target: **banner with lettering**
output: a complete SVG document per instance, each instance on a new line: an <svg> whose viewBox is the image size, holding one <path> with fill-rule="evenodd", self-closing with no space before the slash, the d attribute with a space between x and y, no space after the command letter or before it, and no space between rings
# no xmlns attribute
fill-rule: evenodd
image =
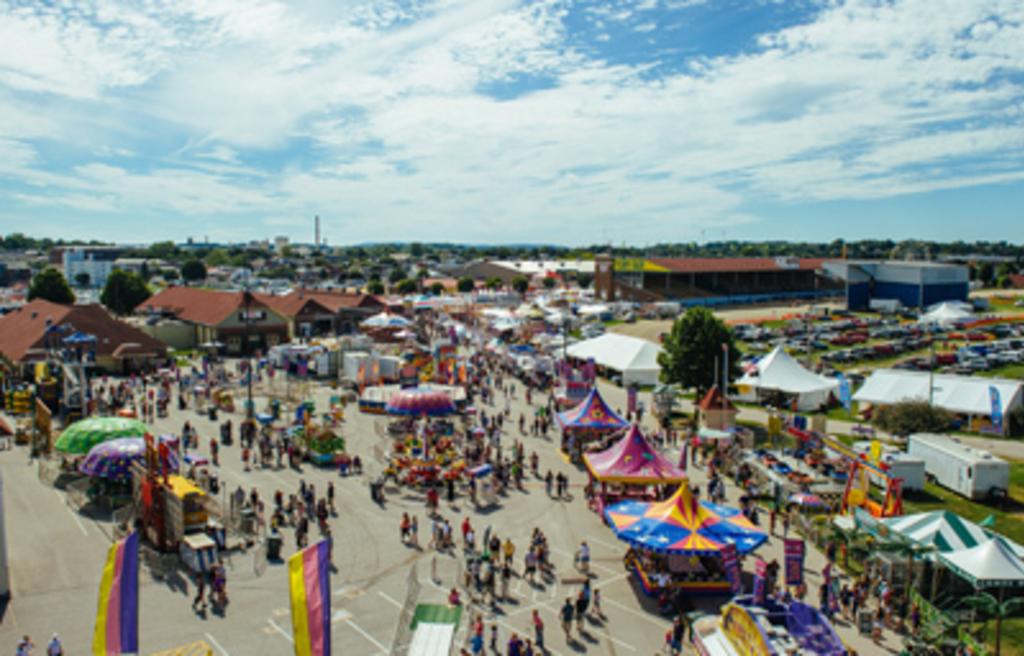
<svg viewBox="0 0 1024 656"><path fill-rule="evenodd" d="M736 548L734 544L726 543L721 550L722 566L726 576L730 584L730 589L733 594L739 594L742 590L742 584L741 573Z"/></svg>
<svg viewBox="0 0 1024 656"><path fill-rule="evenodd" d="M785 568L785 579L786 585L793 586L800 585L803 581L803 574L805 554L805 542L801 539L784 539Z"/></svg>
<svg viewBox="0 0 1024 656"><path fill-rule="evenodd" d="M765 603L766 593L767 571L767 564L764 560L759 558L755 563L754 579L753 586L753 604L762 605Z"/></svg>
<svg viewBox="0 0 1024 656"><path fill-rule="evenodd" d="M637 409L638 388L634 385L630 385L627 391L627 411L630 413L635 413Z"/></svg>

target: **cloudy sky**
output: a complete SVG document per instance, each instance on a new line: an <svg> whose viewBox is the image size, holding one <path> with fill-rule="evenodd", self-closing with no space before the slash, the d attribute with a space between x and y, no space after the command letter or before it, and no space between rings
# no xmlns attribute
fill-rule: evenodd
<svg viewBox="0 0 1024 656"><path fill-rule="evenodd" d="M782 238L823 240L866 237L1021 240L1024 223L1024 3L1019 0L820 1L816 0L307 0L288 3L259 0L80 0L0 2L0 231L133 242L166 239L244 240L282 235L311 242L313 214L321 215L331 244L386 240L589 243Z"/></svg>

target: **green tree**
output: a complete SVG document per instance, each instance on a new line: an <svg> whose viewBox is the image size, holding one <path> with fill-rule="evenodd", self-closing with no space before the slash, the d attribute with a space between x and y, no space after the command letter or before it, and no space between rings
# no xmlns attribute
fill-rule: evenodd
<svg viewBox="0 0 1024 656"><path fill-rule="evenodd" d="M145 253L147 257L155 259L174 260L178 253L178 249L172 241L164 241L162 242L156 242L152 244L146 249Z"/></svg>
<svg viewBox="0 0 1024 656"><path fill-rule="evenodd" d="M187 282L194 282L204 280L207 276L207 271L203 262L197 259L192 259L185 262L181 268L181 277Z"/></svg>
<svg viewBox="0 0 1024 656"><path fill-rule="evenodd" d="M421 257L424 253L424 247L422 243L416 242L412 242L409 247L409 251L411 256L417 258Z"/></svg>
<svg viewBox="0 0 1024 656"><path fill-rule="evenodd" d="M211 267L218 267L227 265L231 263L231 257L226 249L221 248L217 248L210 251L204 258L207 265Z"/></svg>
<svg viewBox="0 0 1024 656"><path fill-rule="evenodd" d="M76 286L80 288L85 288L89 286L91 279L90 274L86 272L79 272L74 278Z"/></svg>
<svg viewBox="0 0 1024 656"><path fill-rule="evenodd" d="M473 291L475 287L475 282L470 276L464 276L459 278L457 282L457 288L459 292L466 293Z"/></svg>
<svg viewBox="0 0 1024 656"><path fill-rule="evenodd" d="M519 294L525 294L529 287L529 282L528 278L522 275L516 275L511 281L512 288Z"/></svg>
<svg viewBox="0 0 1024 656"><path fill-rule="evenodd" d="M720 370L724 351L723 344L728 350L729 367L728 378L731 381L740 375L739 361L742 355L736 348L732 334L728 327L707 308L694 307L690 309L676 321L664 340L663 349L658 357L662 382L679 384L682 388L695 388L699 398L716 383L715 372Z"/></svg>
<svg viewBox="0 0 1024 656"><path fill-rule="evenodd" d="M384 294L384 287L383 283L379 280L372 280L367 283L366 288L367 293L374 295Z"/></svg>
<svg viewBox="0 0 1024 656"><path fill-rule="evenodd" d="M576 278L577 283L581 289L589 288L592 283L594 278L593 274L587 273L579 273Z"/></svg>
<svg viewBox="0 0 1024 656"><path fill-rule="evenodd" d="M495 276L487 279L485 283L486 288L490 290L495 290L501 288L503 284L501 278Z"/></svg>
<svg viewBox="0 0 1024 656"><path fill-rule="evenodd" d="M915 433L941 433L947 431L952 426L953 416L944 409L930 405L927 401L902 401L877 408L873 420L874 425L880 429L895 435L909 435Z"/></svg>
<svg viewBox="0 0 1024 656"><path fill-rule="evenodd" d="M28 292L28 300L33 300L37 298L46 300L56 303L69 304L74 302L75 296L70 286L62 273L51 267L47 267L34 277Z"/></svg>
<svg viewBox="0 0 1024 656"><path fill-rule="evenodd" d="M395 289L400 294L409 294L415 292L417 289L417 285L416 281L406 278L398 282Z"/></svg>
<svg viewBox="0 0 1024 656"><path fill-rule="evenodd" d="M549 290L554 288L557 284L557 280L553 277L547 276L543 278L542 283L545 288Z"/></svg>
<svg viewBox="0 0 1024 656"><path fill-rule="evenodd" d="M963 599L964 604L982 613L988 617L995 619L995 656L1000 656L1001 650L1001 636L1003 620L1011 616L1019 610L1024 603L1024 598L1017 597L1004 601L986 592L979 592L978 594Z"/></svg>
<svg viewBox="0 0 1024 656"><path fill-rule="evenodd" d="M137 306L148 298L150 294L145 282L141 276L132 272L116 269L109 276L100 297L101 303L117 315L125 315L131 313Z"/></svg>
<svg viewBox="0 0 1024 656"><path fill-rule="evenodd" d="M177 269L165 269L161 271L161 275L165 280L169 282L174 281L179 279L180 275Z"/></svg>
<svg viewBox="0 0 1024 656"><path fill-rule="evenodd" d="M436 282L431 285L430 289L431 293L435 296L441 296L445 291L445 287L443 283L439 282Z"/></svg>
<svg viewBox="0 0 1024 656"><path fill-rule="evenodd" d="M390 270L388 277L388 281L393 284L395 284L405 279L406 277L405 272L400 268L394 268Z"/></svg>

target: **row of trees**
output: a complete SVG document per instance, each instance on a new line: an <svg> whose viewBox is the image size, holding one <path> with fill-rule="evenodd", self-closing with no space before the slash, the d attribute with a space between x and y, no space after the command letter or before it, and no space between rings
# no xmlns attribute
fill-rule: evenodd
<svg viewBox="0 0 1024 656"><path fill-rule="evenodd" d="M115 269L108 277L99 301L116 315L127 315L150 296L150 292L141 276L137 273ZM54 268L47 268L34 277L28 292L28 300L41 299L62 304L69 304L75 302L75 295L64 275Z"/></svg>

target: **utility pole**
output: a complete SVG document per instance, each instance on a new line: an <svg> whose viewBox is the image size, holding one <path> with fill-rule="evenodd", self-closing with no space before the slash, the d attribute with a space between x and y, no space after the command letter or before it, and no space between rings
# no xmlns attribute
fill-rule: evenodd
<svg viewBox="0 0 1024 656"><path fill-rule="evenodd" d="M246 334L245 341L245 356L247 360L248 367L247 376L247 399L245 416L247 420L251 421L254 417L254 409L252 389L253 375L253 363L251 355L252 342L251 337L252 309L253 296L247 287L243 296L246 310L245 317Z"/></svg>

